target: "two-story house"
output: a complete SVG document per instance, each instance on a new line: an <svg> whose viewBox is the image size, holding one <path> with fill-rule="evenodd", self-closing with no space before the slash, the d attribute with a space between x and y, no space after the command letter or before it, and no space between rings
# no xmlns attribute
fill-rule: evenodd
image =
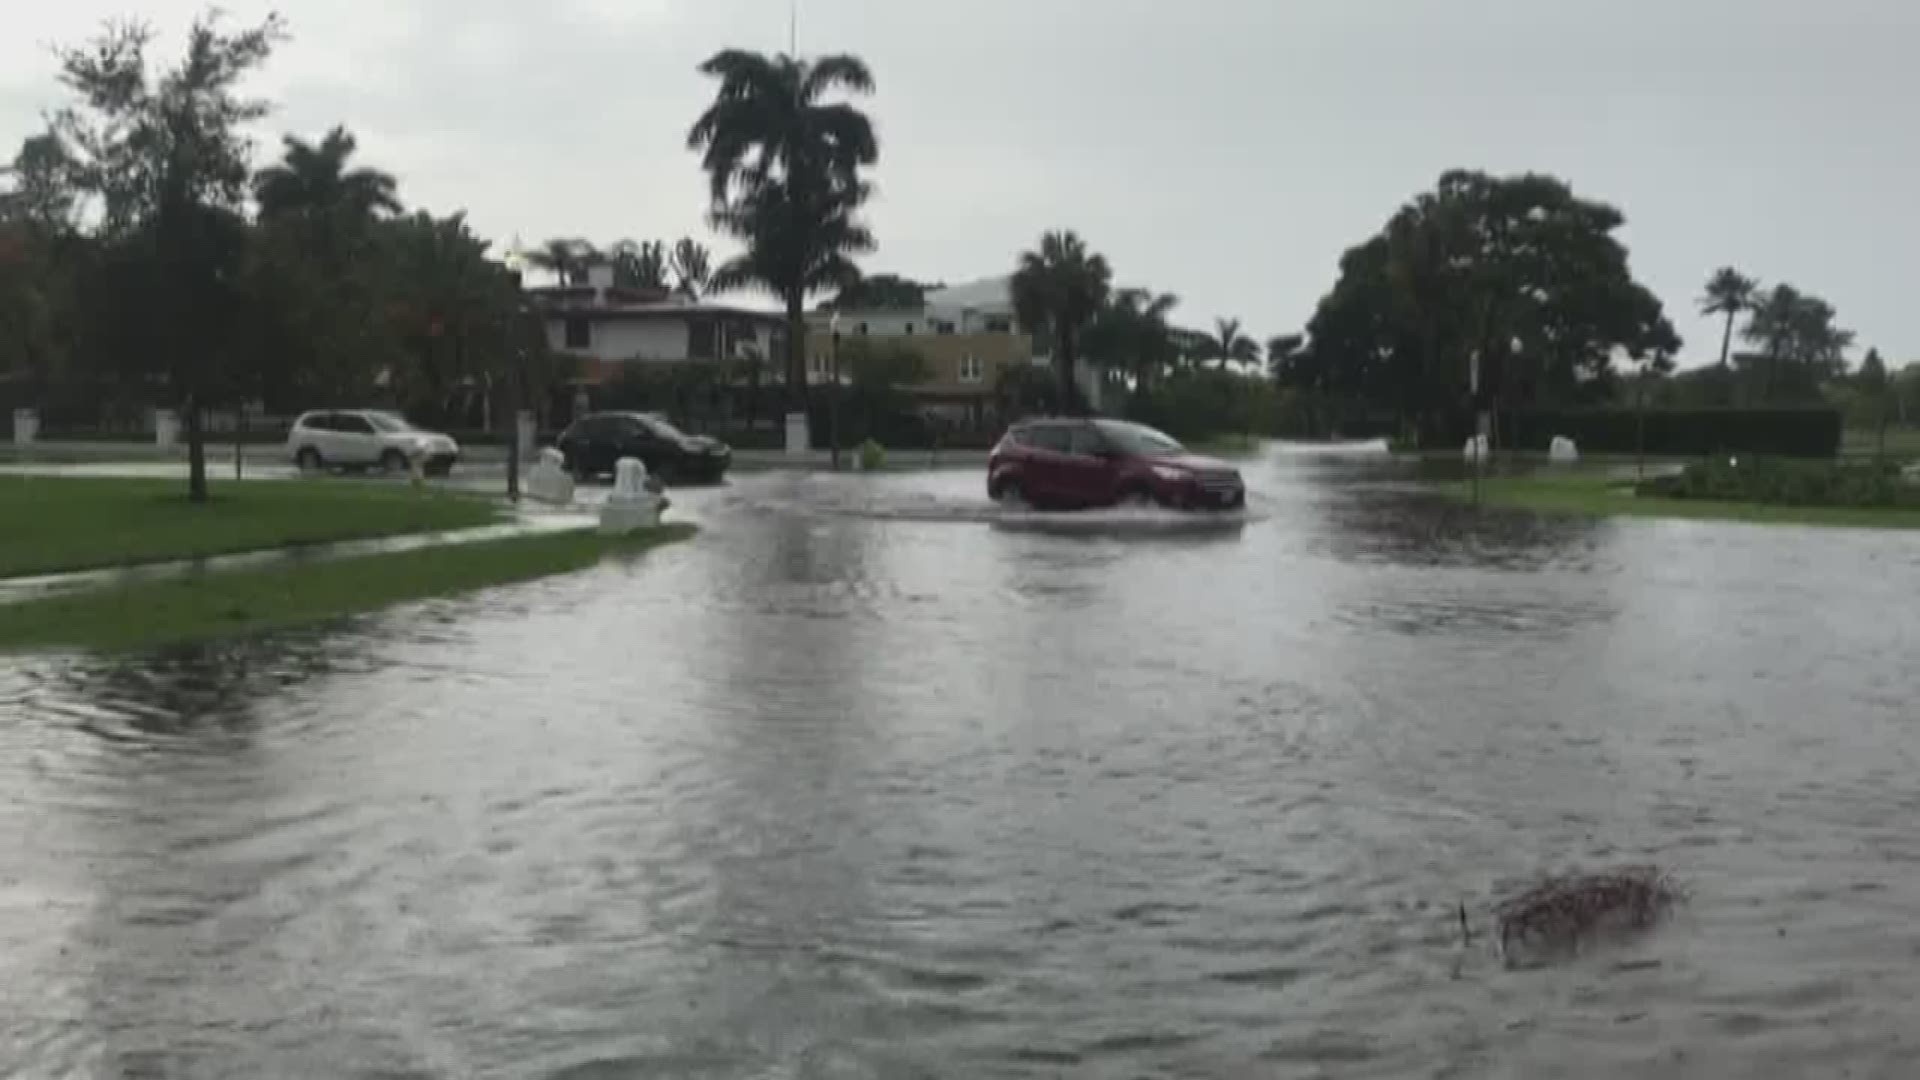
<svg viewBox="0 0 1920 1080"><path fill-rule="evenodd" d="M929 377L909 390L920 399L923 409L969 426L981 423L993 405L1000 373L1010 365L1047 364L1048 358L1036 356L1034 338L1017 325L1007 276L932 291L919 308L824 311L809 315L808 374L814 382L827 382L833 369L836 328L842 346L855 339L883 338L912 348L926 360ZM1097 395L1097 381L1089 380L1085 389Z"/></svg>
<svg viewBox="0 0 1920 1080"><path fill-rule="evenodd" d="M784 352L784 319L777 313L693 299L663 290L616 288L610 265L590 268L583 284L526 289L530 302L543 317L550 348L582 358L581 382L594 386L615 379L624 365L640 363L679 363L741 358L752 352L775 362Z"/></svg>

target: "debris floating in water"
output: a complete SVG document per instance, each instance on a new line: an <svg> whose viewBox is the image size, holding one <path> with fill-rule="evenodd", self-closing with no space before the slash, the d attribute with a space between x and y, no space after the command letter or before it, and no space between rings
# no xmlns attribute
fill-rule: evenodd
<svg viewBox="0 0 1920 1080"><path fill-rule="evenodd" d="M1499 903L1494 909L1501 952L1511 961L1520 953L1577 951L1582 942L1606 931L1648 929L1674 904L1686 898L1683 890L1671 875L1652 865L1635 865L1588 873L1580 873L1550 878L1524 892Z"/></svg>

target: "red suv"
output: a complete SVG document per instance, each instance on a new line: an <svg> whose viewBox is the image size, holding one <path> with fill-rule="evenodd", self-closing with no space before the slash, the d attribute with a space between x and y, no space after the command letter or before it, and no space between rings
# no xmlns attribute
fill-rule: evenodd
<svg viewBox="0 0 1920 1080"><path fill-rule="evenodd" d="M1238 470L1226 462L1189 453L1180 443L1163 433L1140 424L1110 419L1037 419L1013 424L991 453L988 465L988 494L996 500L1016 498L1036 506L1087 507L1147 500L1167 507L1233 509L1245 505L1245 488Z"/></svg>

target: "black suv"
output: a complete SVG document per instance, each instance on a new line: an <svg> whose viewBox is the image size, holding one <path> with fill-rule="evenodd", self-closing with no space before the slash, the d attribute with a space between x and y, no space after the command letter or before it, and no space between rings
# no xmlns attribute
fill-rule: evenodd
<svg viewBox="0 0 1920 1080"><path fill-rule="evenodd" d="M669 483L716 482L723 477L731 461L731 448L716 439L684 434L658 413L602 412L583 416L562 433L556 443L570 472L583 481L599 474L612 474L620 457L633 457L643 461L649 473Z"/></svg>

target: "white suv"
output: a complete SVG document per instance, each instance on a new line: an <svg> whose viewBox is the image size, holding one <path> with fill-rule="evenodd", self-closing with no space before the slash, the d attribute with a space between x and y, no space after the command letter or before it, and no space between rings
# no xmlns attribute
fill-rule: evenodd
<svg viewBox="0 0 1920 1080"><path fill-rule="evenodd" d="M353 468L379 467L392 472L406 471L412 458L420 458L424 470L431 475L447 475L461 454L458 444L448 436L414 427L397 413L374 410L327 410L306 412L297 417L289 430L287 453L304 472L336 467Z"/></svg>

